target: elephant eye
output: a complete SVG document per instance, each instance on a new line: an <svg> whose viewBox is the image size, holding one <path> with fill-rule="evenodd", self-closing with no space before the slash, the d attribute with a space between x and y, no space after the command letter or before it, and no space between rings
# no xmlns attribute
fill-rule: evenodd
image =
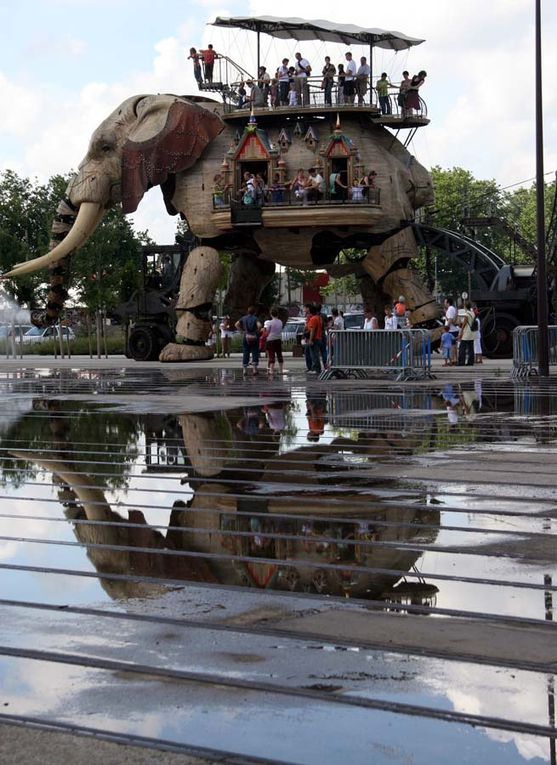
<svg viewBox="0 0 557 765"><path fill-rule="evenodd" d="M111 144L106 143L101 146L101 150L105 153L112 151L113 147Z"/></svg>

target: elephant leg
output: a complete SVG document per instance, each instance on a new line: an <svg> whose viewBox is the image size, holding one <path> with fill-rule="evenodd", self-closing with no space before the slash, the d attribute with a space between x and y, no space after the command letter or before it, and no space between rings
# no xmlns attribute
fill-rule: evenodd
<svg viewBox="0 0 557 765"><path fill-rule="evenodd" d="M251 305L257 306L264 288L269 284L275 274L275 266L273 262L265 261L251 254L244 253L233 256L231 264L229 286L224 301L227 313L233 322L245 314L247 309Z"/></svg>
<svg viewBox="0 0 557 765"><path fill-rule="evenodd" d="M396 301L400 294L404 296L408 307L411 311L411 322L413 326L419 325L440 318L440 308L431 293L427 288L418 272L407 267L411 260L417 256L417 249L415 240L411 230L407 229L385 241L382 245L370 248L366 257L361 263L362 267L384 294L389 296L392 301Z"/></svg>
<svg viewBox="0 0 557 765"><path fill-rule="evenodd" d="M211 312L214 295L223 272L218 251L210 247L201 246L195 248L190 252L182 273L178 301L175 309L178 316L176 331L176 342L170 343L162 349L159 358L160 362L171 362L213 359L213 350L205 344L211 331Z"/></svg>
<svg viewBox="0 0 557 765"><path fill-rule="evenodd" d="M419 326L438 318L440 313L439 306L435 299L424 284L421 276L417 272L406 267L402 267L389 273L382 282L382 289L395 300L400 295L404 295L407 306L411 309L410 319L412 326Z"/></svg>
<svg viewBox="0 0 557 765"><path fill-rule="evenodd" d="M369 274L365 273L357 277L358 282L360 289L364 306L372 311L373 314L379 318L383 316L385 305L390 302L390 297L386 294L378 286Z"/></svg>

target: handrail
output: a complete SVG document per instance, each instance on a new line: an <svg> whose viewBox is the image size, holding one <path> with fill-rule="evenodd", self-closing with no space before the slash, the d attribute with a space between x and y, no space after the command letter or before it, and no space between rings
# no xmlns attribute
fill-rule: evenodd
<svg viewBox="0 0 557 765"><path fill-rule="evenodd" d="M342 89L342 85L335 79L332 86L330 104L326 103L326 91L322 88L323 78L319 76L311 76L306 79L309 87L309 104L305 106L299 103L291 105L297 109L307 109L328 107L335 108L353 107L358 106L359 102L368 109L373 109L378 116L399 120L427 117L427 105L420 96L419 101L420 107L411 115L404 115L398 103L397 94L389 95L389 113L382 115L378 105L379 101L376 88L367 84L363 95L359 97L357 84L354 96L351 102L346 102ZM227 111L239 109L248 111L252 104L248 101L242 106L238 107L239 97L238 90L241 84L245 84L247 80L257 79L227 56L221 56L216 60L226 62L234 67L238 76L232 77L221 77L219 82L215 81L211 84L203 83L201 90L216 90L222 93L223 99ZM279 108L288 106L288 104L271 103L271 93L264 93L267 102L257 108ZM277 87L277 101L278 99L278 85Z"/></svg>
<svg viewBox="0 0 557 765"><path fill-rule="evenodd" d="M306 199L297 196L293 190L281 185L278 189L268 188L265 193L262 204L256 207L291 207L296 209L315 208L315 207L336 205L365 206L380 207L380 189L361 186L355 186L348 189L345 197L333 197L327 188L321 199ZM224 210L234 206L242 205L241 199L233 195L230 191L213 193L213 207L215 211ZM355 193L356 188L360 193Z"/></svg>

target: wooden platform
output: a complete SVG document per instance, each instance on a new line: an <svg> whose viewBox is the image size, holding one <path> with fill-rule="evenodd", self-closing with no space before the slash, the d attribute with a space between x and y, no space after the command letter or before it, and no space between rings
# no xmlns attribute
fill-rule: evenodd
<svg viewBox="0 0 557 765"><path fill-rule="evenodd" d="M266 228L296 228L362 226L368 227L384 219L384 212L379 205L364 203L352 203L338 204L325 202L317 204L282 206L256 208L261 213L260 222L244 222L236 225L260 226ZM229 231L235 226L232 220L231 208L220 208L212 211L212 222L220 230L224 232Z"/></svg>
<svg viewBox="0 0 557 765"><path fill-rule="evenodd" d="M282 106L274 108L268 107L253 108L253 113L258 122L275 121L280 118L323 117L340 114L341 120L343 114L353 114L365 115L375 123L388 127L401 129L418 127L428 125L430 121L427 117L417 115L403 118L395 114L383 115L375 105L339 104L331 106L320 105L300 106ZM227 103L221 114L224 121L233 123L238 121L244 124L251 114L251 110L247 108L238 109Z"/></svg>

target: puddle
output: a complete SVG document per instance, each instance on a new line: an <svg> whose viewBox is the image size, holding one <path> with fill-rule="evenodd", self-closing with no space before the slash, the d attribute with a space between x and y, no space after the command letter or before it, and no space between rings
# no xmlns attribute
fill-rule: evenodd
<svg viewBox="0 0 557 765"><path fill-rule="evenodd" d="M432 605L455 609L542 617L544 600L543 575L556 576L555 560L536 563L525 554L529 547L556 533L548 502L525 505L521 498L490 501L461 485L444 494L445 459L470 454L470 446L506 449L539 440L540 423L532 415L526 420L514 409L521 400L529 410L536 396L522 385L524 396L472 383L467 387L448 385L438 388L395 387L363 393L281 384L249 388L251 405L197 414L133 414L106 408L115 389L137 397L138 376L123 370L117 373L69 373L4 380L10 396L1 403L6 412L0 444L2 495L0 518L0 556L4 566L43 568L43 576L21 570L4 572L0 593L8 598L15 580L29 598L55 598L68 591L64 571L99 574L98 582L82 577L66 599L73 603L153 594L184 581L210 583ZM147 374L140 392L169 395L177 389L214 395L221 393L221 374L179 371L163 383L162 374ZM433 453L439 457L439 490L384 477L386 466L404 468ZM96 402L52 398L54 392L102 395ZM548 421L539 449L551 447L557 424ZM445 410L458 407L461 420L456 426ZM229 385L242 387L236 375ZM510 410L492 409L493 402Z"/></svg>
<svg viewBox="0 0 557 765"><path fill-rule="evenodd" d="M228 587L368 601L378 608L490 615L537 620L552 618L553 585L557 580L555 546L557 495L551 483L552 461L557 462L557 394L504 381L418 386L374 383L357 390L293 381L245 381L229 371L68 372L0 376L0 566L0 599L72 606L114 605L125 610L128 599L147 598L154 604L169 593L195 586ZM241 705L199 687L189 702L180 690L171 704L173 722L140 706L146 682L133 677L126 693L136 695L134 725L149 724L154 735L206 745L208 732L202 717L210 710L212 728L220 731L216 746L248 753L288 756L280 734L288 723L302 751L307 731L298 719L297 707L276 699L254 716L255 693L243 690ZM348 709L335 712L335 729L356 740L353 762L364 762L374 752L378 762L436 761L437 746L462 747L474 762L549 762L539 738L482 731L437 720L404 718L405 740L430 738L421 760L414 745L405 748L389 724L377 734L386 712ZM472 690L466 688L460 667L403 675L395 681L383 654L370 669L367 652L337 651L324 645L322 651L304 651L339 663L339 668L309 667L300 659L301 687L321 692L381 696L381 678L390 678L397 690L382 689L384 699L490 714L485 669L476 667ZM102 719L88 709L112 689L111 675L94 669L41 666L34 683L26 660L4 659L2 676L16 714L63 715L57 703L77 692L81 702L71 720L92 725ZM212 635L206 647L214 646L234 677L268 675L268 644L259 649L253 636L240 646ZM525 490L497 477L512 471L531 479L537 470L548 478L543 492ZM334 737L324 736L322 743L309 748L300 762L336 762ZM330 708L316 701L309 714L320 731L333 725ZM48 697L41 707L33 700L56 670L59 697ZM547 705L547 678L538 675L531 696ZM112 710L110 728L128 730L125 712ZM262 721L272 749L262 750L256 720ZM416 468L429 471L427 479L397 476ZM230 729L231 720L243 727L251 746ZM480 471L488 469L491 486L478 485ZM541 723L533 713L518 710L515 717ZM512 679L505 669L505 691L514 696ZM45 632L42 645L56 648L56 641ZM498 686L495 670L489 669L491 689ZM346 668L347 654L354 654L354 667Z"/></svg>

